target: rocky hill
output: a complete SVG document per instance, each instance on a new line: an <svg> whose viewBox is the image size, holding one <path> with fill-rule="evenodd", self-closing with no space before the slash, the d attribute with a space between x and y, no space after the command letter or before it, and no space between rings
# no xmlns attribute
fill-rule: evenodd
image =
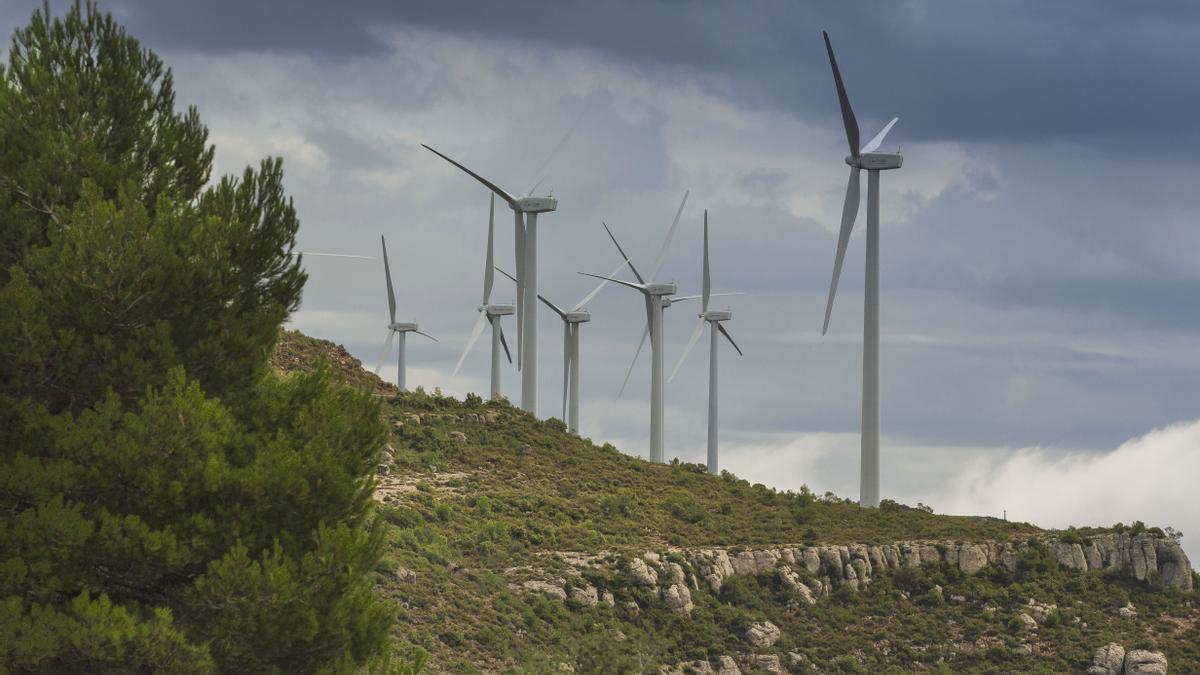
<svg viewBox="0 0 1200 675"><path fill-rule="evenodd" d="M781 492L689 464L654 465L568 434L560 420L538 420L501 401L457 400L432 392L399 392L362 370L360 363L337 345L290 332L282 334L275 362L282 373L324 365L344 385L374 390L393 435L380 460L377 502L389 526L389 556L378 570L378 592L394 601L398 617L394 631L398 653L425 651L430 672L1067 672L1118 673L1200 672L1200 581L1176 540L1143 523L1057 532L991 518L944 516L886 501L881 509L865 509L830 494Z"/></svg>

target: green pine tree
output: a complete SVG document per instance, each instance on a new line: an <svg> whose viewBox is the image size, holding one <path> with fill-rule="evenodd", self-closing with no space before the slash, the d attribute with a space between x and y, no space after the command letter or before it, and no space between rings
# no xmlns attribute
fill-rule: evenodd
<svg viewBox="0 0 1200 675"><path fill-rule="evenodd" d="M369 393L334 389L322 374L281 379L266 364L281 323L298 305L305 276L292 252L299 221L282 186L282 164L278 159L210 184L213 151L195 109L176 113L171 72L90 1L55 19L46 4L14 38L8 62L0 73L0 672L351 672L383 651L391 616L373 595L373 569L382 555L382 530L372 510L373 467L386 433Z"/></svg>

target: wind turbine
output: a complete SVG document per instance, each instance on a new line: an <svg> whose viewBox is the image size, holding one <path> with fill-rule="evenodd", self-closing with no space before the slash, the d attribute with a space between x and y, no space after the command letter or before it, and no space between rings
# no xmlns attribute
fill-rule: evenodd
<svg viewBox="0 0 1200 675"><path fill-rule="evenodd" d="M707 209L704 214L702 294L702 310L699 316L699 321L668 381L671 381L701 336L706 322L710 325L709 392L707 456L708 470L710 474L718 475L718 333L724 336L740 356L742 352L722 323L732 318L732 312L727 310L709 310L709 302L711 295Z"/></svg>
<svg viewBox="0 0 1200 675"><path fill-rule="evenodd" d="M879 179L879 171L901 168L902 156L898 153L877 152L885 137L899 118L894 118L870 141L859 150L859 127L849 101L828 35L823 33L837 91L850 153L845 159L850 171L822 335L826 334L839 278L848 243L857 215L860 199L860 170L868 169L868 197L864 317L860 489L860 505L877 508L880 500L879 479Z"/></svg>
<svg viewBox="0 0 1200 675"><path fill-rule="evenodd" d="M388 335L385 341L382 354L374 373L378 375L390 351L394 338L399 334L399 344L397 370L397 386L402 391L406 389L406 362L405 358L406 336L409 332L418 334L437 342L436 338L419 330L417 322L396 322L396 304L384 238L381 234L381 241L385 271L385 276L387 287L390 321L388 325Z"/></svg>
<svg viewBox="0 0 1200 675"><path fill-rule="evenodd" d="M501 346L510 363L512 359L502 330L500 317L513 314L515 308L511 305L491 305L490 299L494 278L494 259L493 252L495 195L492 194L489 215L489 225L484 278L483 303L478 307L479 317L474 326L465 348L451 376L457 375L470 351L482 333L485 323L490 323L492 331L491 360L491 398L495 399L501 395L500 386L500 352Z"/></svg>
<svg viewBox="0 0 1200 675"><path fill-rule="evenodd" d="M516 253L518 344L518 367L522 373L521 408L536 415L537 403L537 311L525 311L536 304L537 286L537 217L539 213L556 211L557 199L552 196L532 197L537 182L526 197L516 197L451 158L427 145L421 145L474 178L506 202L514 214L515 247Z"/></svg>
<svg viewBox="0 0 1200 675"><path fill-rule="evenodd" d="M582 308L604 288L609 279L605 279L570 309L562 309L540 294L536 297L559 316L563 323L564 331L564 349L562 419L568 424L568 431L578 434L579 424L579 388L581 325L591 320L590 312ZM613 276L626 266L627 262L623 262L608 276ZM505 276L514 281L517 280L502 269L496 268Z"/></svg>
<svg viewBox="0 0 1200 675"><path fill-rule="evenodd" d="M652 364L651 369L651 421L649 454L651 462L664 462L663 439L664 397L663 346L663 312L671 303L671 296L678 292L676 283L658 283L654 281L661 268L688 197L686 191L660 250L654 267L648 281L639 274L605 223L605 229L637 279L638 283L627 282L615 278L583 273L587 276L609 280L640 292L644 297L647 321L642 337L625 379L626 384L648 335L651 339Z"/></svg>

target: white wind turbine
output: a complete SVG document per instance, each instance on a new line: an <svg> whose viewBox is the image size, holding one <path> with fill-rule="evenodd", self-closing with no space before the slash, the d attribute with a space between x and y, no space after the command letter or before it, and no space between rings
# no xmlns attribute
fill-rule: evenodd
<svg viewBox="0 0 1200 675"><path fill-rule="evenodd" d="M399 334L399 344L397 368L397 386L402 391L406 389L406 334L411 332L424 336L437 343L436 338L419 330L416 322L396 322L396 304L384 238L381 234L381 241L385 271L385 276L387 287L390 321L388 325L388 333L379 362L374 372L378 375L390 351L393 340Z"/></svg>
<svg viewBox="0 0 1200 675"><path fill-rule="evenodd" d="M579 426L579 400L581 324L591 321L590 312L583 308L604 288L609 279L605 279L570 309L562 309L540 294L537 297L561 318L564 329L564 347L562 419L567 423L569 432L578 434ZM609 276L613 276L626 266L627 262L622 262ZM515 282L514 277L501 269L496 269Z"/></svg>
<svg viewBox="0 0 1200 675"><path fill-rule="evenodd" d="M660 463L664 461L663 443L664 439L664 371L663 312L671 303L671 296L679 290L675 283L658 283L654 281L661 268L688 197L686 191L660 250L649 281L641 276L605 224L606 230L638 281L634 283L610 277L581 273L595 278L606 279L639 291L644 297L647 319L642 337L625 379L626 384L648 335L651 340L651 382L650 461Z"/></svg>
<svg viewBox="0 0 1200 675"><path fill-rule="evenodd" d="M848 243L857 215L860 199L860 170L868 169L868 197L864 317L860 490L860 505L876 508L880 502L879 474L879 171L901 168L902 156L898 153L877 152L885 137L899 118L894 118L860 150L859 127L849 101L828 35L823 33L837 91L850 152L844 161L851 167L822 334L827 332L835 294Z"/></svg>
<svg viewBox="0 0 1200 675"><path fill-rule="evenodd" d="M500 321L501 317L513 314L515 308L511 305L494 305L489 303L494 280L494 258L493 254L494 226L494 208L495 194L491 198L484 278L483 303L478 307L479 317L473 328L464 350L451 376L456 376L461 368L468 354L480 336L486 323L490 323L492 331L490 396L494 399L501 395L500 384L500 354L501 346L510 363L512 362Z"/></svg>
<svg viewBox="0 0 1200 675"><path fill-rule="evenodd" d="M706 322L710 325L709 395L707 453L707 463L709 474L719 474L718 463L718 333L724 336L741 356L742 352L722 323L732 318L732 312L727 310L709 310L709 301L712 296L709 259L709 246L707 209L704 214L702 293L702 310L699 316L699 321L668 381L673 379L683 363L700 338Z"/></svg>
<svg viewBox="0 0 1200 675"><path fill-rule="evenodd" d="M456 161L427 145L421 144L427 149L467 173L505 201L514 213L517 288L518 356L518 367L522 373L521 408L536 415L537 406L537 313L535 309L525 310L536 306L537 284L537 217L539 213L556 211L557 199L552 196L535 197L531 195L541 181L536 182L526 197L516 197Z"/></svg>

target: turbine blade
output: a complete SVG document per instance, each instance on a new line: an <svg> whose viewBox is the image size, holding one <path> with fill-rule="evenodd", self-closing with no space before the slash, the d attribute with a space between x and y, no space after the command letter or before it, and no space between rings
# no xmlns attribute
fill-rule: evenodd
<svg viewBox="0 0 1200 675"><path fill-rule="evenodd" d="M479 317L475 323L469 338L452 374L452 377L457 376L468 354L481 335L487 322L487 316L485 312L480 312Z"/></svg>
<svg viewBox="0 0 1200 675"><path fill-rule="evenodd" d="M477 180L507 202L510 207L517 208L517 199L496 185L461 164L429 146L425 144L421 144L423 147L449 162Z"/></svg>
<svg viewBox="0 0 1200 675"><path fill-rule="evenodd" d="M348 254L343 254L307 251L296 251L287 254L291 257L302 256L331 257L373 260L377 258L371 256Z"/></svg>
<svg viewBox="0 0 1200 675"><path fill-rule="evenodd" d="M682 200L657 257L654 269L650 278L652 282L657 276L665 260L666 255L675 232L683 210L689 195L691 191L686 191Z"/></svg>
<svg viewBox="0 0 1200 675"><path fill-rule="evenodd" d="M602 221L603 226L626 263L640 283L646 283L644 279L637 270L631 261L625 253L613 234L606 224Z"/></svg>
<svg viewBox="0 0 1200 675"><path fill-rule="evenodd" d="M386 249L386 243L383 235L381 235L381 241L385 271L385 276L387 287L390 323L395 323L396 304L395 299Z"/></svg>
<svg viewBox="0 0 1200 675"><path fill-rule="evenodd" d="M514 282L518 281L514 276L508 273L500 267L496 266L495 270L501 273L501 274Z"/></svg>
<svg viewBox="0 0 1200 675"><path fill-rule="evenodd" d="M436 338L431 335L418 330L413 332L417 334L425 337L435 342L439 342Z"/></svg>
<svg viewBox="0 0 1200 675"><path fill-rule="evenodd" d="M493 192L490 201L488 239L487 244L485 274L484 282L483 303L485 305L489 304L490 298L490 294L492 290L494 281L494 244L494 204L495 196Z"/></svg>
<svg viewBox="0 0 1200 675"><path fill-rule="evenodd" d="M702 303L702 311L707 313L711 294L709 251L708 216L706 208L704 214L703 237L703 268L702 291L703 300Z"/></svg>
<svg viewBox="0 0 1200 675"><path fill-rule="evenodd" d="M636 290L643 291L644 287L643 285L637 284L614 278L587 273L582 272L578 272L578 274L604 280L613 282L632 288Z"/></svg>
<svg viewBox="0 0 1200 675"><path fill-rule="evenodd" d="M841 74L837 64L828 34L823 32L824 39L828 54L838 94L841 111L851 156L857 158L859 154L860 134L859 127L846 92Z"/></svg>
<svg viewBox="0 0 1200 675"><path fill-rule="evenodd" d="M629 380L639 356L649 334L650 328L650 324L648 321L643 332L642 337L634 356L618 394L620 398Z"/></svg>
<svg viewBox="0 0 1200 675"><path fill-rule="evenodd" d="M845 200L836 256L827 303L827 307L822 332L822 336L826 334L828 327L833 303L848 243L856 218L860 202L859 189L860 173L857 167L851 167Z"/></svg>
<svg viewBox="0 0 1200 675"><path fill-rule="evenodd" d="M373 372L377 377L387 358L390 353L396 331L389 328L389 332L385 341L380 359L376 368Z"/></svg>
<svg viewBox="0 0 1200 675"><path fill-rule="evenodd" d="M582 308L589 302L606 286L609 280L605 279L587 295L572 307L571 311L576 311ZM618 272L628 264L628 261L623 262L608 276L611 277L615 276Z"/></svg>
<svg viewBox="0 0 1200 675"><path fill-rule="evenodd" d="M584 106L566 133L560 140L547 157L534 179L533 184L528 191L527 196L532 196L537 187L543 182L553 161L574 133L588 110L588 107Z"/></svg>
<svg viewBox="0 0 1200 675"><path fill-rule="evenodd" d="M537 295L538 299L540 300L562 318L565 319L566 312L557 306L546 298L540 294Z"/></svg>
<svg viewBox="0 0 1200 675"><path fill-rule="evenodd" d="M740 356L744 356L743 352L738 346L729 333L725 328L723 324L718 323L718 329L722 335L726 338L735 349Z"/></svg>
<svg viewBox="0 0 1200 675"><path fill-rule="evenodd" d="M672 296L671 299L672 303L702 298L702 295L689 295L685 296ZM746 292L723 292L721 293L711 293L709 297L718 297L733 296L746 295Z"/></svg>
<svg viewBox="0 0 1200 675"><path fill-rule="evenodd" d="M701 336L706 322L705 318L701 318L695 328L680 358L668 378L668 382L671 382L690 353Z"/></svg>
<svg viewBox="0 0 1200 675"><path fill-rule="evenodd" d="M879 148L886 136L892 128L898 121L898 117L892 119L885 127L862 148L861 153L868 153L873 152Z"/></svg>
<svg viewBox="0 0 1200 675"><path fill-rule="evenodd" d="M505 336L502 326L502 324L498 323L500 334L500 341L503 348L506 356L509 363L512 364L512 359L511 355Z"/></svg>

